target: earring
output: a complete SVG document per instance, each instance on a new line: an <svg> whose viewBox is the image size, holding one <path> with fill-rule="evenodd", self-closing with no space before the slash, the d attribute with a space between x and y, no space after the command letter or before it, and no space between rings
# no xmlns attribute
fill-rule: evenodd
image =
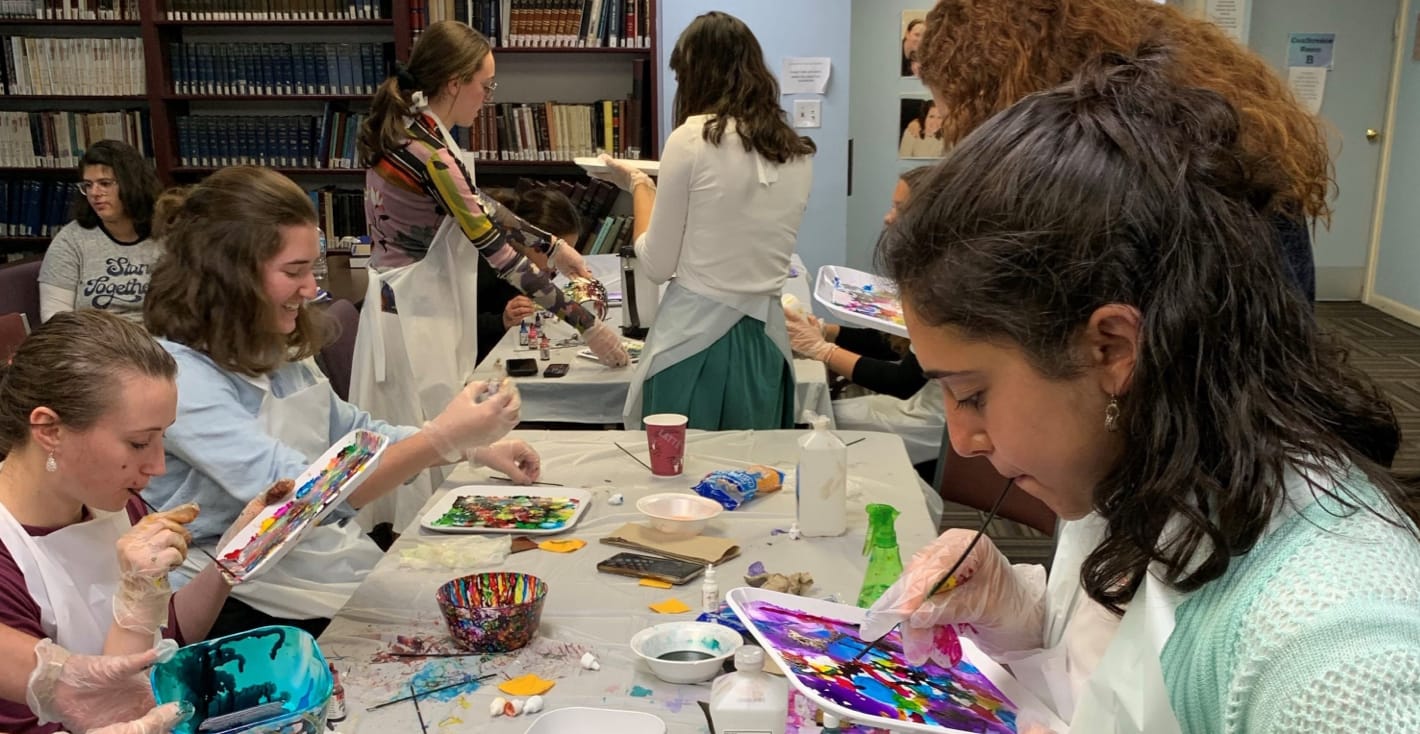
<svg viewBox="0 0 1420 734"><path fill-rule="evenodd" d="M54 454L50 451L45 463L45 470L50 473L54 473L58 469Z"/></svg>
<svg viewBox="0 0 1420 734"><path fill-rule="evenodd" d="M1104 423L1107 430L1111 432L1117 431L1119 427L1120 409L1118 400L1116 396L1112 395L1110 401L1106 407L1105 412Z"/></svg>

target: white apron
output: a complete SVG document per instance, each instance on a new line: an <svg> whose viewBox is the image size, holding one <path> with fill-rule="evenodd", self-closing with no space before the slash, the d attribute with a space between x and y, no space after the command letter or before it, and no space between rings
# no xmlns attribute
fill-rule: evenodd
<svg viewBox="0 0 1420 734"><path fill-rule="evenodd" d="M132 527L126 511L106 512L91 509L92 519L68 526L42 537L31 537L4 506L0 504L0 538L23 575L29 594L39 608L41 627L45 635L75 654L102 655L106 638L114 619L113 604L120 575L115 542Z"/></svg>
<svg viewBox="0 0 1420 734"><path fill-rule="evenodd" d="M477 365L477 278L480 256L451 216L444 217L424 258L416 263L385 270L371 269L354 350L349 401L375 417L396 425L419 426L442 411L465 384ZM396 533L405 530L443 479L443 471L434 468L418 475L405 486L361 508L359 524L367 530L382 522L391 522ZM471 159L458 147L438 117L430 112L450 150L461 158L472 175ZM383 312L381 290L385 284L393 291L397 314Z"/></svg>
<svg viewBox="0 0 1420 734"><path fill-rule="evenodd" d="M274 566L256 578L233 587L231 594L261 612L278 617L293 619L327 618L335 616L383 554L352 519L338 523L330 522L310 529ZM288 396L279 398L271 394L269 378L246 378L265 392L258 416L268 434L314 462L331 446L329 420L332 391L327 380L319 378L316 383ZM207 558L190 553L183 567L195 573L206 565ZM311 364L311 372L319 377L320 372Z"/></svg>
<svg viewBox="0 0 1420 734"><path fill-rule="evenodd" d="M836 400L832 403L836 430L884 431L899 436L905 443L910 460L914 464L937 460L941 454L945 423L945 406L943 389L936 380L928 380L921 390L904 400L890 395L881 394Z"/></svg>
<svg viewBox="0 0 1420 734"><path fill-rule="evenodd" d="M722 294L715 298L696 293L672 280L666 288L647 338L642 356L631 379L623 412L623 420L628 431L642 428L642 393L645 380L678 363L709 348L745 316L764 322L766 333L783 355L792 372L793 363L785 319L778 294L761 296ZM793 395L796 404L794 414L798 415L796 390Z"/></svg>

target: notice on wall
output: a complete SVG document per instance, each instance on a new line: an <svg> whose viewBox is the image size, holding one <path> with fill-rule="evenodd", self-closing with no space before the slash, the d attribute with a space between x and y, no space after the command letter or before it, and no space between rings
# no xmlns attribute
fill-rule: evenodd
<svg viewBox="0 0 1420 734"><path fill-rule="evenodd" d="M1319 67L1329 69L1333 68L1333 55L1335 43L1335 33L1290 33L1289 38L1287 67Z"/></svg>
<svg viewBox="0 0 1420 734"><path fill-rule="evenodd" d="M1240 43L1246 45L1248 41L1248 28L1251 9L1251 0L1206 0L1205 7L1205 14L1208 19L1219 27L1229 36Z"/></svg>
<svg viewBox="0 0 1420 734"><path fill-rule="evenodd" d="M1314 67L1294 66L1289 68L1288 81L1289 87L1298 102L1312 115L1319 114L1323 103L1326 83L1327 69L1323 67Z"/></svg>
<svg viewBox="0 0 1420 734"><path fill-rule="evenodd" d="M782 95L801 94L825 94L831 71L831 57L783 57L780 82Z"/></svg>

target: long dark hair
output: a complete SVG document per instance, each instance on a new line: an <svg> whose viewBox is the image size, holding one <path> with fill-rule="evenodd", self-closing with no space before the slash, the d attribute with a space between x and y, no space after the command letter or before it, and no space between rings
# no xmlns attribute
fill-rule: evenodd
<svg viewBox="0 0 1420 734"><path fill-rule="evenodd" d="M813 155L817 148L811 139L798 135L788 123L779 102L779 85L766 65L762 49L755 36L742 21L726 13L714 11L696 17L680 36L670 55L669 65L678 80L673 106L676 126L682 125L691 115L706 114L713 117L705 126L703 136L706 141L718 146L729 121L733 120L746 151L756 152L774 163L782 164L801 156Z"/></svg>
<svg viewBox="0 0 1420 734"><path fill-rule="evenodd" d="M131 219L136 233L142 240L151 236L154 205L163 188L153 168L140 152L125 142L114 140L100 140L86 149L78 164L78 172L81 177L85 168L93 166L105 166L112 169L125 215ZM101 221L86 197L81 194L72 203L72 216L83 228L92 229L100 225Z"/></svg>
<svg viewBox="0 0 1420 734"><path fill-rule="evenodd" d="M1168 52L1151 46L1132 58L1110 53L1087 63L1067 86L1025 98L970 133L917 188L878 252L885 271L898 281L903 297L928 325L952 325L970 338L1017 345L1042 375L1055 380L1079 375L1084 366L1074 341L1095 310L1107 304L1129 304L1143 315L1132 382L1121 402L1122 458L1094 489L1094 507L1108 523L1103 541L1082 564L1082 580L1089 597L1118 612L1132 597L1152 562L1161 563L1167 584L1190 591L1224 574L1232 557L1252 549L1282 500L1285 472L1306 468L1337 483L1313 483L1313 492L1330 495L1351 511L1371 511L1402 528L1406 521L1345 488L1347 471L1361 471L1409 520L1420 523L1420 505L1383 466L1394 456L1400 435L1394 413L1376 385L1348 363L1339 345L1319 333L1309 309L1289 284L1263 209L1289 177L1275 160L1253 154L1239 141L1240 114L1216 92L1176 85L1167 79ZM1170 542L1160 542L1166 521L1179 520L1182 532Z"/></svg>

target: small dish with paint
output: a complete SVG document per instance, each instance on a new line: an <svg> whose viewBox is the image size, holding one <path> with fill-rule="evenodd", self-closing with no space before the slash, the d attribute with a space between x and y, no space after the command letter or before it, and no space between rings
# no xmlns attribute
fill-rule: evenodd
<svg viewBox="0 0 1420 734"><path fill-rule="evenodd" d="M711 680L719 674L724 664L744 642L740 634L722 625L702 622L682 621L659 624L642 630L632 637L630 645L634 653L644 661L659 679L672 683L695 683Z"/></svg>
<svg viewBox="0 0 1420 734"><path fill-rule="evenodd" d="M637 510L649 519L651 528L670 539L690 538L700 534L711 519L719 515L725 509L720 503L694 494L682 493L657 493L642 498L636 503Z"/></svg>
<svg viewBox="0 0 1420 734"><path fill-rule="evenodd" d="M462 647L473 652L506 652L523 648L536 633L548 588L544 581L529 574L513 572L490 572L474 574L451 580L437 589L436 600L453 638Z"/></svg>

